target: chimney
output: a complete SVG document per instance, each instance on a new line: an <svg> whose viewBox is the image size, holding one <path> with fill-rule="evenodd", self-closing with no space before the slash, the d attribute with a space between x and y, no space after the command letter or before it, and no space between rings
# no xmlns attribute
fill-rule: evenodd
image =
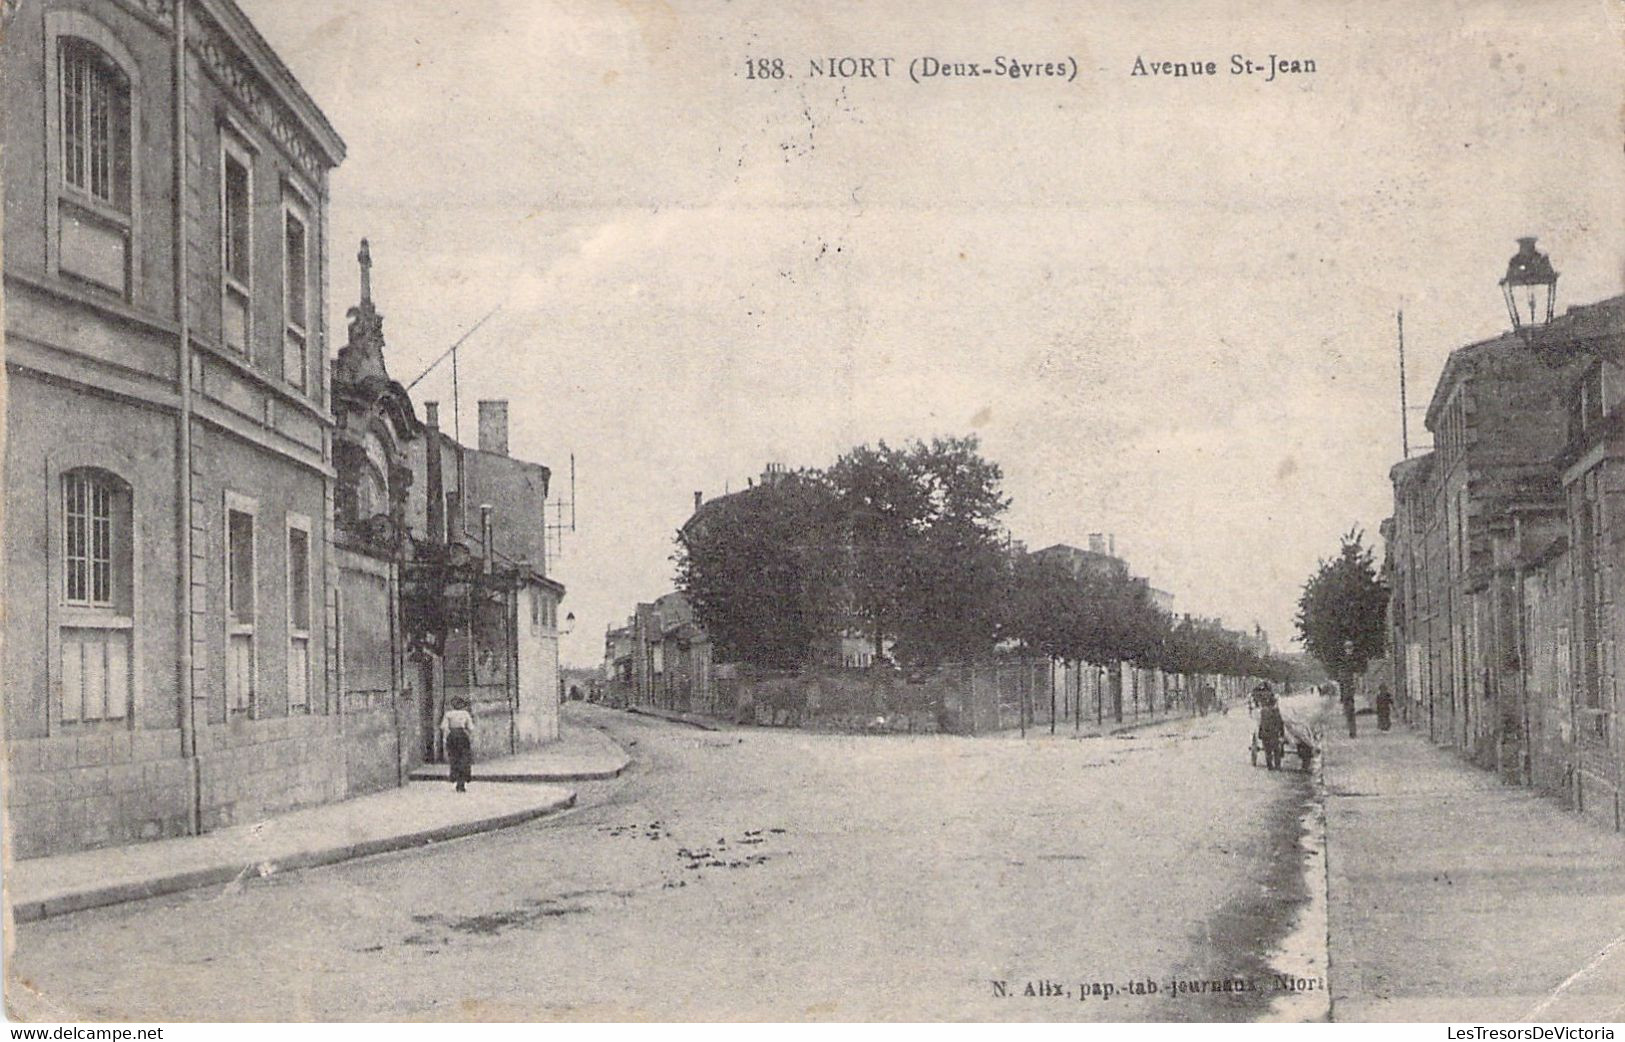
<svg viewBox="0 0 1625 1042"><path fill-rule="evenodd" d="M1089 544L1089 550L1094 553L1101 554L1106 553L1106 547L1104 535L1100 533L1090 533L1088 538Z"/></svg>
<svg viewBox="0 0 1625 1042"><path fill-rule="evenodd" d="M694 504L694 512L697 513L701 508L703 499L701 491L697 490L693 492Z"/></svg>
<svg viewBox="0 0 1625 1042"><path fill-rule="evenodd" d="M478 405L478 450L502 456L508 456L508 402L504 400L479 400Z"/></svg>
<svg viewBox="0 0 1625 1042"><path fill-rule="evenodd" d="M445 498L444 494L439 425L438 402L425 402L425 411L427 434L425 447L426 461L426 478L425 483L427 537L430 543L439 544L446 542Z"/></svg>
<svg viewBox="0 0 1625 1042"><path fill-rule="evenodd" d="M1113 557L1117 557L1115 545L1115 534L1111 534L1107 536L1108 542L1108 554Z"/></svg>

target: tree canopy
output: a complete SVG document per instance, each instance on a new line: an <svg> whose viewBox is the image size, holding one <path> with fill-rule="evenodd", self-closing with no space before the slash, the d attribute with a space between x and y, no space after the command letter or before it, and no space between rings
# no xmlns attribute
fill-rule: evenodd
<svg viewBox="0 0 1625 1042"><path fill-rule="evenodd" d="M1342 537L1339 553L1329 560L1323 559L1303 586L1295 623L1304 646L1340 681L1345 683L1386 652L1385 634L1388 591L1377 572L1372 549L1365 546L1361 532L1353 529Z"/></svg>
<svg viewBox="0 0 1625 1042"><path fill-rule="evenodd" d="M747 662L768 668L789 669L805 665L815 648L835 635L841 592L836 548L830 538L835 529L834 499L817 475L787 474L781 479L712 502L677 534L677 586L687 597L723 660Z"/></svg>
<svg viewBox="0 0 1625 1042"><path fill-rule="evenodd" d="M1120 661L1181 672L1276 676L1280 670L1213 625L1174 620L1153 604L1149 584L1122 571L1075 571L1061 562L1015 550L1000 520L1008 506L998 465L982 458L976 438L943 438L896 447L883 442L851 449L823 471L781 472L750 489L706 503L677 535L677 582L724 659L787 670L811 663L846 636L866 639L880 661L888 654L905 665L971 661L1014 649L1055 659L1106 665Z"/></svg>

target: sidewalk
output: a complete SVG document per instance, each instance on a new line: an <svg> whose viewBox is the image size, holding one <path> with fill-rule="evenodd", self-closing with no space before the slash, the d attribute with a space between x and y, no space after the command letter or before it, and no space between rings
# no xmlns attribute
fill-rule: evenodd
<svg viewBox="0 0 1625 1042"><path fill-rule="evenodd" d="M553 784L511 785L477 784L501 780L544 782L614 778L630 763L627 752L590 723L596 711L566 705L560 741L543 749L476 767L475 784L462 794L430 781L283 814L259 822L192 836L20 861L7 866L4 878L5 894L16 922L28 922L80 910L214 885L238 887L250 877L327 864L508 827L569 807L576 801L573 790ZM445 765L434 765L444 781Z"/></svg>
<svg viewBox="0 0 1625 1042"><path fill-rule="evenodd" d="M219 884L237 888L249 877L323 865L511 826L573 805L576 793L559 786L475 786L462 794L436 784L413 783L400 788L291 812L258 822L193 836L17 861L7 867L4 881L15 922L24 923L81 910Z"/></svg>
<svg viewBox="0 0 1625 1042"><path fill-rule="evenodd" d="M628 755L620 746L589 723L590 713L578 704L565 704L559 740L537 750L474 764L472 771L475 782L575 782L611 779L620 775L630 763ZM410 776L413 781L449 781L449 767L444 763L420 765Z"/></svg>
<svg viewBox="0 0 1625 1042"><path fill-rule="evenodd" d="M1328 712L1325 769L1329 928L1329 983L1334 1021L1593 1021L1625 1018L1625 836L1599 830L1528 789L1510 787L1401 727L1381 734L1370 716L1361 716L1358 739L1348 739L1339 715Z"/></svg>

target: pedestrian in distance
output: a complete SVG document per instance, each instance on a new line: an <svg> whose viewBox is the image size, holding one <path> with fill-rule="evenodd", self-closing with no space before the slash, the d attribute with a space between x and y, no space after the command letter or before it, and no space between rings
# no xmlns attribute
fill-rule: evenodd
<svg viewBox="0 0 1625 1042"><path fill-rule="evenodd" d="M1352 684L1344 684L1340 692L1340 699L1348 730L1349 737L1353 738L1357 736L1355 699Z"/></svg>
<svg viewBox="0 0 1625 1042"><path fill-rule="evenodd" d="M1375 706L1379 730L1385 732L1390 731L1393 700L1391 692L1386 684L1381 684L1375 698Z"/></svg>
<svg viewBox="0 0 1625 1042"><path fill-rule="evenodd" d="M456 792L466 792L466 784L472 780L472 749L475 726L468 702L460 697L452 700L441 721L440 728L451 779L455 783Z"/></svg>
<svg viewBox="0 0 1625 1042"><path fill-rule="evenodd" d="M1273 690L1265 683L1256 688L1253 694L1253 701L1259 710L1257 734L1265 753L1266 765L1269 770L1280 770L1284 756L1286 734L1284 721Z"/></svg>

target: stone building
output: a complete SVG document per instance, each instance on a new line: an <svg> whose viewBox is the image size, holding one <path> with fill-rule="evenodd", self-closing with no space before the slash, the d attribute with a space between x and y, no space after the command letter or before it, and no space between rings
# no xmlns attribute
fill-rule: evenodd
<svg viewBox="0 0 1625 1042"><path fill-rule="evenodd" d="M4 683L11 850L24 857L113 842L180 834L343 795L348 789L332 679L332 412L326 368L328 174L344 159L344 142L232 0L25 0L8 8L4 35L6 372Z"/></svg>
<svg viewBox="0 0 1625 1042"><path fill-rule="evenodd" d="M1575 654L1572 659L1575 801L1583 813L1625 829L1625 728L1621 727L1622 682L1619 649L1625 642L1625 300L1625 296L1568 312L1552 346L1580 366L1580 376L1570 387L1568 399L1568 440L1558 460L1568 530L1572 611L1569 626Z"/></svg>
<svg viewBox="0 0 1625 1042"><path fill-rule="evenodd" d="M1511 333L1456 349L1448 359L1428 406L1426 423L1436 443L1423 492L1430 545L1428 584L1432 612L1428 667L1431 672L1427 717L1434 740L1456 747L1481 765L1493 766L1508 754L1501 747L1505 680L1504 659L1497 658L1497 613L1503 611L1504 584L1496 584L1495 530L1517 515L1553 502L1552 464L1566 441L1567 391L1577 375L1575 364L1552 366L1530 353L1520 335Z"/></svg>
<svg viewBox="0 0 1625 1042"><path fill-rule="evenodd" d="M1416 728L1514 783L1541 787L1616 828L1620 821L1620 791L1625 751L1617 725L1621 574L1625 574L1625 481L1621 465L1619 348L1625 340L1625 296L1571 310L1534 329L1524 328L1454 351L1433 393L1427 420L1436 448L1391 468L1395 512L1383 525L1390 590L1389 637L1391 680L1401 714Z"/></svg>
<svg viewBox="0 0 1625 1042"><path fill-rule="evenodd" d="M412 665L407 669L420 720L414 741L424 759L440 758L435 724L451 698L467 699L477 720L475 757L504 755L556 739L559 733L559 608L566 589L546 574L545 506L550 480L549 468L508 455L508 405L502 401L479 402L479 447L467 448L440 429L438 403L427 403L427 435L409 448L414 481L407 494L406 512L414 553L406 569L406 638Z"/></svg>
<svg viewBox="0 0 1625 1042"><path fill-rule="evenodd" d="M406 507L409 491L415 483L409 451L425 434L405 389L387 372L383 318L371 298L371 249L364 239L358 254L360 289L358 304L348 309L348 339L330 366L335 424L332 455L335 472L332 541L328 557L333 619L328 686L336 695L344 729L348 793L357 794L402 783L415 761L410 733L418 716L413 710L401 611L402 574L412 551Z"/></svg>
<svg viewBox="0 0 1625 1042"><path fill-rule="evenodd" d="M556 738L558 725L557 608L564 589L544 574L546 467L507 458L505 413L491 410L491 443L467 451L422 421L385 365L382 320L371 299L369 247L361 245L359 303L349 310L347 342L328 366L328 175L344 158L344 142L232 0L26 0L5 6L5 367L6 371L4 700L8 841L18 858L197 832L402 783L413 765L435 755L433 735L450 676L484 676L496 694L482 703L482 756ZM462 659L446 668L458 626L427 633L405 610L427 571L474 609L461 617ZM456 459L451 481L429 469L431 443ZM468 536L467 505L490 522Z"/></svg>

